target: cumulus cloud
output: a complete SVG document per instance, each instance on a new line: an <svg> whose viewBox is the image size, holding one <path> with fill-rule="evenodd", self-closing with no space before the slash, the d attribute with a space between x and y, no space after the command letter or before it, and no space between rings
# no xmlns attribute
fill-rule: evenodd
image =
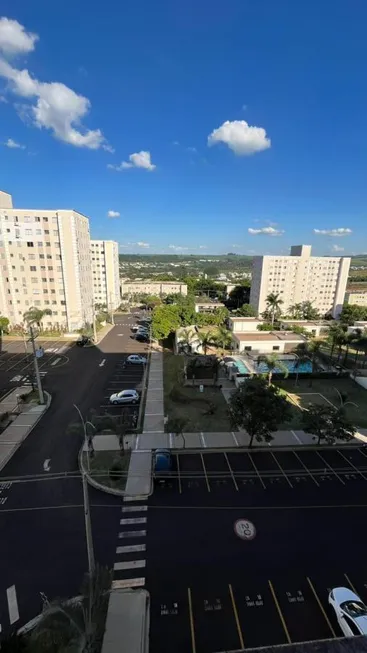
<svg viewBox="0 0 367 653"><path fill-rule="evenodd" d="M110 218L119 218L120 216L120 212L112 210L109 210L107 214L107 217Z"/></svg>
<svg viewBox="0 0 367 653"><path fill-rule="evenodd" d="M26 69L19 69L10 64L8 60L10 55L30 53L34 48L39 36L25 31L24 27L17 22L2 18L0 22L0 76L7 80L11 92L28 102L18 105L18 112L22 118L25 118L38 128L49 129L57 139L77 147L85 147L91 149L103 148L111 152L111 147L106 141L100 129L90 130L84 127L81 122L90 110L91 104L88 98L78 94L61 82L42 82L37 79Z"/></svg>
<svg viewBox="0 0 367 653"><path fill-rule="evenodd" d="M0 103L8 103L8 101L6 97L2 95L0 95Z"/></svg>
<svg viewBox="0 0 367 653"><path fill-rule="evenodd" d="M126 169L135 168L142 168L147 170L152 171L156 168L156 165L152 164L151 159L151 155L149 151L141 151L138 153L134 153L129 156L129 162L123 161L119 164L108 164L108 168L118 171L122 171Z"/></svg>
<svg viewBox="0 0 367 653"><path fill-rule="evenodd" d="M189 249L188 247L178 246L172 244L167 247L170 249L172 249L176 251L185 251Z"/></svg>
<svg viewBox="0 0 367 653"><path fill-rule="evenodd" d="M36 41L39 39L38 35L30 32L27 33L22 25L18 21L9 19L3 16L0 20L0 51L9 57L18 54L25 54L34 50Z"/></svg>
<svg viewBox="0 0 367 653"><path fill-rule="evenodd" d="M199 245L199 249L207 249L207 246L205 245Z"/></svg>
<svg viewBox="0 0 367 653"><path fill-rule="evenodd" d="M144 248L149 248L150 246L150 244L146 242L143 241L139 241L135 244L139 247Z"/></svg>
<svg viewBox="0 0 367 653"><path fill-rule="evenodd" d="M22 150L26 149L26 146L19 143L10 138L9 137L7 141L3 143L3 145L11 149L22 149Z"/></svg>
<svg viewBox="0 0 367 653"><path fill-rule="evenodd" d="M313 232L318 235L321 235L335 237L342 237L350 235L353 231L349 228L336 228L332 229L313 229Z"/></svg>
<svg viewBox="0 0 367 653"><path fill-rule="evenodd" d="M221 142L225 143L236 155L242 156L251 155L271 147L271 140L267 137L265 129L253 126L249 126L247 122L243 120L237 120L233 121L226 121L218 128L213 130L208 137L208 147Z"/></svg>
<svg viewBox="0 0 367 653"><path fill-rule="evenodd" d="M276 236L280 236L284 234L284 230L280 230L273 228L275 227L267 226L269 227L264 227L256 229L250 228L248 229L248 233L251 235L261 235Z"/></svg>
<svg viewBox="0 0 367 653"><path fill-rule="evenodd" d="M337 244L333 244L331 248L332 251L338 253L338 252L342 252L344 251L344 247L338 246Z"/></svg>

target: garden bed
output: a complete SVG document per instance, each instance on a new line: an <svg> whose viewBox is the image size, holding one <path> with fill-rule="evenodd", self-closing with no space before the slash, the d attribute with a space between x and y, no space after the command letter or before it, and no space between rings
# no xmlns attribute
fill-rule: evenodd
<svg viewBox="0 0 367 653"><path fill-rule="evenodd" d="M131 452L127 449L122 457L119 451L98 451L94 453L94 457L89 457L90 465L90 475L95 481L112 489L125 490L126 484ZM87 453L83 451L83 464L85 469L88 470L88 462Z"/></svg>

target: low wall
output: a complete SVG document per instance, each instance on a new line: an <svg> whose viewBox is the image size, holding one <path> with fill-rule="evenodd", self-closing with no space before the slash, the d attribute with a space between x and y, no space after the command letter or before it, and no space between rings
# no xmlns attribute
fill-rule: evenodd
<svg viewBox="0 0 367 653"><path fill-rule="evenodd" d="M364 377L358 376L356 377L351 377L356 383L365 389L367 389L367 377Z"/></svg>

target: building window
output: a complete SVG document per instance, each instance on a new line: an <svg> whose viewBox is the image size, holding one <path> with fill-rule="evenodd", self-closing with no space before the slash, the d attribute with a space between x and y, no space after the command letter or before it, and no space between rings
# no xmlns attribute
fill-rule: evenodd
<svg viewBox="0 0 367 653"><path fill-rule="evenodd" d="M53 234L56 238L58 235L58 230L53 230Z"/></svg>
<svg viewBox="0 0 367 653"><path fill-rule="evenodd" d="M48 289L43 289L43 293L46 294L48 294Z"/></svg>
<svg viewBox="0 0 367 653"><path fill-rule="evenodd" d="M25 229L25 235L27 236L31 236L32 234L32 229Z"/></svg>
<svg viewBox="0 0 367 653"><path fill-rule="evenodd" d="M40 254L39 257L40 259L44 259L45 257L45 255L44 254Z"/></svg>
<svg viewBox="0 0 367 653"><path fill-rule="evenodd" d="M273 351L279 351L280 347L278 346L274 346L272 347Z"/></svg>
<svg viewBox="0 0 367 653"><path fill-rule="evenodd" d="M32 276L31 281L31 283L37 283L38 279L37 278L33 278Z"/></svg>
<svg viewBox="0 0 367 653"><path fill-rule="evenodd" d="M45 300L44 303L45 305L49 305L50 303L50 301L49 300Z"/></svg>
<svg viewBox="0 0 367 653"><path fill-rule="evenodd" d="M252 350L252 346L245 346L244 349L246 351L250 351Z"/></svg>
<svg viewBox="0 0 367 653"><path fill-rule="evenodd" d="M40 294L40 290L38 289L33 289L33 295L38 295Z"/></svg>
<svg viewBox="0 0 367 653"><path fill-rule="evenodd" d="M47 283L47 278L42 278L42 282Z"/></svg>
<svg viewBox="0 0 367 653"><path fill-rule="evenodd" d="M52 300L51 304L52 302L52 305L56 305L57 304L56 300Z"/></svg>
<svg viewBox="0 0 367 653"><path fill-rule="evenodd" d="M35 222L40 222L40 217L39 216L35 216Z"/></svg>
<svg viewBox="0 0 367 653"><path fill-rule="evenodd" d="M47 247L50 247L51 243L50 245L50 241L46 241L45 244Z"/></svg>
<svg viewBox="0 0 367 653"><path fill-rule="evenodd" d="M35 306L39 306L41 305L41 301L39 300L35 300L34 302Z"/></svg>
<svg viewBox="0 0 367 653"><path fill-rule="evenodd" d="M26 223L29 223L31 220L30 216L24 216L23 220L25 224Z"/></svg>
<svg viewBox="0 0 367 653"><path fill-rule="evenodd" d="M30 271L36 271L37 270L36 266L30 266Z"/></svg>
<svg viewBox="0 0 367 653"><path fill-rule="evenodd" d="M56 293L55 289L51 289L51 294L56 294Z"/></svg>
<svg viewBox="0 0 367 653"><path fill-rule="evenodd" d="M43 217L43 221L46 222L48 222L48 217Z"/></svg>
<svg viewBox="0 0 367 653"><path fill-rule="evenodd" d="M32 241L28 241L27 243L27 247L34 247L34 243Z"/></svg>
<svg viewBox="0 0 367 653"><path fill-rule="evenodd" d="M51 271L53 270L53 266L48 266L48 270Z"/></svg>
<svg viewBox="0 0 367 653"><path fill-rule="evenodd" d="M28 257L29 260L35 260L35 254L29 254Z"/></svg>
<svg viewBox="0 0 367 653"><path fill-rule="evenodd" d="M51 254L47 254L47 259L52 259L52 255Z"/></svg>
<svg viewBox="0 0 367 653"><path fill-rule="evenodd" d="M53 223L57 223L58 219L57 216L53 216L51 219L51 220Z"/></svg>

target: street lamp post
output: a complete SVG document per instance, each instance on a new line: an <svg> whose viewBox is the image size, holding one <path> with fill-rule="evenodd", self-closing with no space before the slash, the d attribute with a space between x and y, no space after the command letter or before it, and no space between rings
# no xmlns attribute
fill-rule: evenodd
<svg viewBox="0 0 367 653"><path fill-rule="evenodd" d="M86 447L87 459L87 464L88 472L90 472L90 467L89 450L86 425L88 423L84 421L82 414L79 408L76 404L73 404L79 415L83 426L84 438L84 442Z"/></svg>

